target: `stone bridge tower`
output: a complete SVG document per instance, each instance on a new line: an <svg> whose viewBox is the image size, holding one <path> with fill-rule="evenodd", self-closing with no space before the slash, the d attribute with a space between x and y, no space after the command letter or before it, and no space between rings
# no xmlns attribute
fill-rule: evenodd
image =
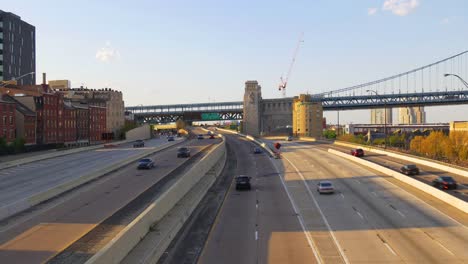
<svg viewBox="0 0 468 264"><path fill-rule="evenodd" d="M261 129L261 103L262 99L261 92L261 87L257 81L245 81L245 90L243 104L243 133L254 136L259 136Z"/></svg>

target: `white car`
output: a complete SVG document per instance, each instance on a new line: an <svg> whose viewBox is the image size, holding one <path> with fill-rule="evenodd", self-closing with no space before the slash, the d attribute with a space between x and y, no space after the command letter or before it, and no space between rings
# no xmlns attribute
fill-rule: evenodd
<svg viewBox="0 0 468 264"><path fill-rule="evenodd" d="M317 192L318 190L319 194L326 193L334 193L335 190L333 185L332 182L328 181L320 181L317 185Z"/></svg>
<svg viewBox="0 0 468 264"><path fill-rule="evenodd" d="M287 141L292 141L293 139L293 137L291 136L289 136L284 139Z"/></svg>

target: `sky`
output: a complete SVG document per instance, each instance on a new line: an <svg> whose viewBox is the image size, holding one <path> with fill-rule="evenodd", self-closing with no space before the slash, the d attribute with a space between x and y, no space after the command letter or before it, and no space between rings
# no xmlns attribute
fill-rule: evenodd
<svg viewBox="0 0 468 264"><path fill-rule="evenodd" d="M135 0L131 1L107 0L58 1L46 0L0 0L0 9L17 14L24 20L36 27L36 73L47 72L47 79L69 79L74 87L102 88L107 87L123 91L125 106L233 101L242 101L245 80L257 80L261 85L263 98L279 98L278 86L280 77L287 72L295 46L302 31L304 36L287 88L287 96L293 96L302 93L317 93L346 87L403 72L450 56L468 49L468 0L325 0L303 1L247 0L225 1L214 0L184 1ZM447 122L453 120L468 120L468 106L426 107L428 122ZM370 123L370 110L340 111L340 123ZM336 112L326 112L327 122L336 123ZM41 75L37 74L37 81L41 82Z"/></svg>

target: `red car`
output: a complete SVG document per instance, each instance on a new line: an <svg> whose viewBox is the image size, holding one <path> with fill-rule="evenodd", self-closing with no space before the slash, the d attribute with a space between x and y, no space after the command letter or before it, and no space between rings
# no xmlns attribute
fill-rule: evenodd
<svg viewBox="0 0 468 264"><path fill-rule="evenodd" d="M352 150L351 151L351 155L355 156L356 157L360 157L364 156L364 151L361 149L354 149Z"/></svg>

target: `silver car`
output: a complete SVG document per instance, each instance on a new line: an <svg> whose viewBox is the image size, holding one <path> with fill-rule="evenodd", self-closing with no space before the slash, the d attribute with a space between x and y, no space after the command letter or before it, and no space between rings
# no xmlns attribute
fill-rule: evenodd
<svg viewBox="0 0 468 264"><path fill-rule="evenodd" d="M317 185L317 192L318 190L319 194L326 193L334 193L335 190L333 185L332 182L328 181L320 181Z"/></svg>

